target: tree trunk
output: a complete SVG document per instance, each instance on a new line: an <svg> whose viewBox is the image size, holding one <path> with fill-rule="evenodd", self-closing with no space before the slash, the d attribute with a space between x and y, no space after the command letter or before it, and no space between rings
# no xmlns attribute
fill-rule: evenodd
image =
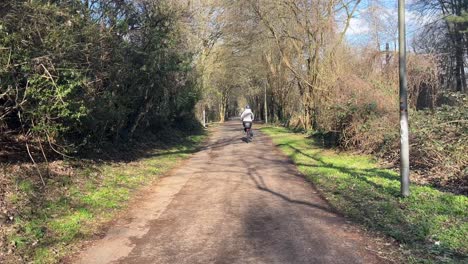
<svg viewBox="0 0 468 264"><path fill-rule="evenodd" d="M221 103L219 107L219 115L220 121L221 123L225 122L225 111L226 111L225 109L224 102L221 102Z"/></svg>
<svg viewBox="0 0 468 264"><path fill-rule="evenodd" d="M463 44L463 37L461 31L460 31L458 26L455 26L456 29L454 33L456 48L455 52L456 62L456 75L457 79L456 81L457 87L457 91L464 93L467 91L467 87L465 71L464 55Z"/></svg>

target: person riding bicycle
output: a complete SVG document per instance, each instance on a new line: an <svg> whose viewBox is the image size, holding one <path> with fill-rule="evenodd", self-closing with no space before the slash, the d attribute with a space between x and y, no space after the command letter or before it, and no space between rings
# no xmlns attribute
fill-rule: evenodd
<svg viewBox="0 0 468 264"><path fill-rule="evenodd" d="M248 104L242 114L240 118L243 123L244 131L245 133L247 130L247 128L252 128L253 121L254 119L254 115ZM251 132L252 135L252 130L250 130Z"/></svg>

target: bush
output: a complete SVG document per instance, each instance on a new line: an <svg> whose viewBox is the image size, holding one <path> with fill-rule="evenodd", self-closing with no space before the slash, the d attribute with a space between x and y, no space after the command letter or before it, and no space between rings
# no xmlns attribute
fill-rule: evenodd
<svg viewBox="0 0 468 264"><path fill-rule="evenodd" d="M183 33L180 14L170 1L145 2L123 1L109 6L105 0L89 6L85 5L86 1L26 1L7 1L0 5L2 9L0 27L0 80L0 128L12 134L25 136L27 140L49 141L53 144L62 146L61 151L68 152L99 144L103 141L129 141L137 131L145 130L161 122L176 122L174 117L191 114L198 99L198 94L191 67L193 58Z"/></svg>
<svg viewBox="0 0 468 264"><path fill-rule="evenodd" d="M397 97L392 95L392 89L383 82L376 80L368 82L354 75L339 79L333 90L335 104L321 111L320 119L321 129L320 133L328 146L335 145L344 150L356 150L363 153L376 155L396 167L399 165L399 151L400 147L399 132L399 122ZM468 139L468 99L464 94L445 92L429 99L439 105L431 109L417 110L417 101L423 105L416 95L412 96L413 106L410 110L410 153L411 165L414 172L413 180L422 184L431 184L457 192L468 193L468 178L467 174L468 150L466 143ZM421 83L425 83L426 78L432 77L434 73L427 74L421 70L417 71L413 70L413 79L417 79ZM332 137L336 142L328 142Z"/></svg>
<svg viewBox="0 0 468 264"><path fill-rule="evenodd" d="M413 166L423 172L426 176L427 180L441 186L451 186L464 193L468 193L468 155L467 157L468 149L466 142L468 142L468 101L466 95L453 93L443 94L443 97L451 98L453 105L443 105L434 109L433 111L429 110L413 112L411 116L411 132L412 134L411 155Z"/></svg>
<svg viewBox="0 0 468 264"><path fill-rule="evenodd" d="M450 93L440 95L444 102L451 102L452 105L442 105L431 110L410 111L410 160L412 168L416 173L412 177L415 182L425 184L429 183L455 192L468 193L468 185L467 169L468 161L468 148L466 144L468 140L468 101L466 95ZM364 153L374 154L396 166L399 166L399 152L400 146L398 117L396 113L375 111L374 107L363 104L359 107L351 107L341 115L339 144L340 148L358 150Z"/></svg>

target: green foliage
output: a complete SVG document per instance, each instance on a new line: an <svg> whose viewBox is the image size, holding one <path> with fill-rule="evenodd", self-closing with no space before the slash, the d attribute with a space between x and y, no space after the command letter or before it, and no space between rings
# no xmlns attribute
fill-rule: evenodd
<svg viewBox="0 0 468 264"><path fill-rule="evenodd" d="M79 95L82 91L83 82L78 74L64 71L60 73L57 82L47 78L43 75L35 74L28 78L29 86L25 93L25 97L30 98L26 104L24 109L23 116L24 120L30 120L32 126L31 130L40 134L48 134L54 137L73 129L80 125L80 121L89 113L87 109Z"/></svg>
<svg viewBox="0 0 468 264"><path fill-rule="evenodd" d="M458 24L468 24L468 11L462 11L460 15L451 15L446 18L447 21ZM468 28L464 28L466 29L461 31L463 33L468 33ZM466 7L467 9L468 7L468 6Z"/></svg>
<svg viewBox="0 0 468 264"><path fill-rule="evenodd" d="M172 123L179 115L190 115L199 98L192 72L192 56L182 31L185 25L179 22L181 18L180 8L169 1L147 2L121 1L110 5L107 1L98 1L89 7L82 1L13 1L3 5L8 12L1 13L0 34L0 77L2 81L0 85L0 127L10 131L53 141L67 147L63 150L75 150L80 146L91 146L102 141L130 140L136 132L144 130L154 123Z"/></svg>
<svg viewBox="0 0 468 264"><path fill-rule="evenodd" d="M412 185L411 189L412 193L409 198L403 198L399 196L400 189L398 173L392 171L378 168L377 164L368 157L335 153L318 148L316 142L300 134L294 134L283 128L265 128L261 130L271 136L276 144L295 162L301 172L305 174L321 191L331 205L347 216L373 229L384 233L392 237L409 248L414 256L430 262L463 263L468 257L468 224L465 220L468 216L468 200L466 196L442 192L432 187Z"/></svg>

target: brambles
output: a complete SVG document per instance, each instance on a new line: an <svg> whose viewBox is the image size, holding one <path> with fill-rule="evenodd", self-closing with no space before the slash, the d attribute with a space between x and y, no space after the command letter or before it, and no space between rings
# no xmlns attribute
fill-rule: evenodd
<svg viewBox="0 0 468 264"><path fill-rule="evenodd" d="M180 22L183 14L178 6L167 1L149 1L141 2L123 1L113 4L103 1L91 5L86 2L73 3L58 1L51 5L48 1L10 1L2 5L9 11L1 15L0 34L1 65L0 72L0 128L11 135L23 135L30 141L38 140L48 142L61 152L70 153L82 147L91 147L104 141L129 141L135 133L146 129L154 123L164 122L170 124L181 115L190 115L198 98L198 94L191 63L193 53L187 45L186 37L182 32L186 25Z"/></svg>

